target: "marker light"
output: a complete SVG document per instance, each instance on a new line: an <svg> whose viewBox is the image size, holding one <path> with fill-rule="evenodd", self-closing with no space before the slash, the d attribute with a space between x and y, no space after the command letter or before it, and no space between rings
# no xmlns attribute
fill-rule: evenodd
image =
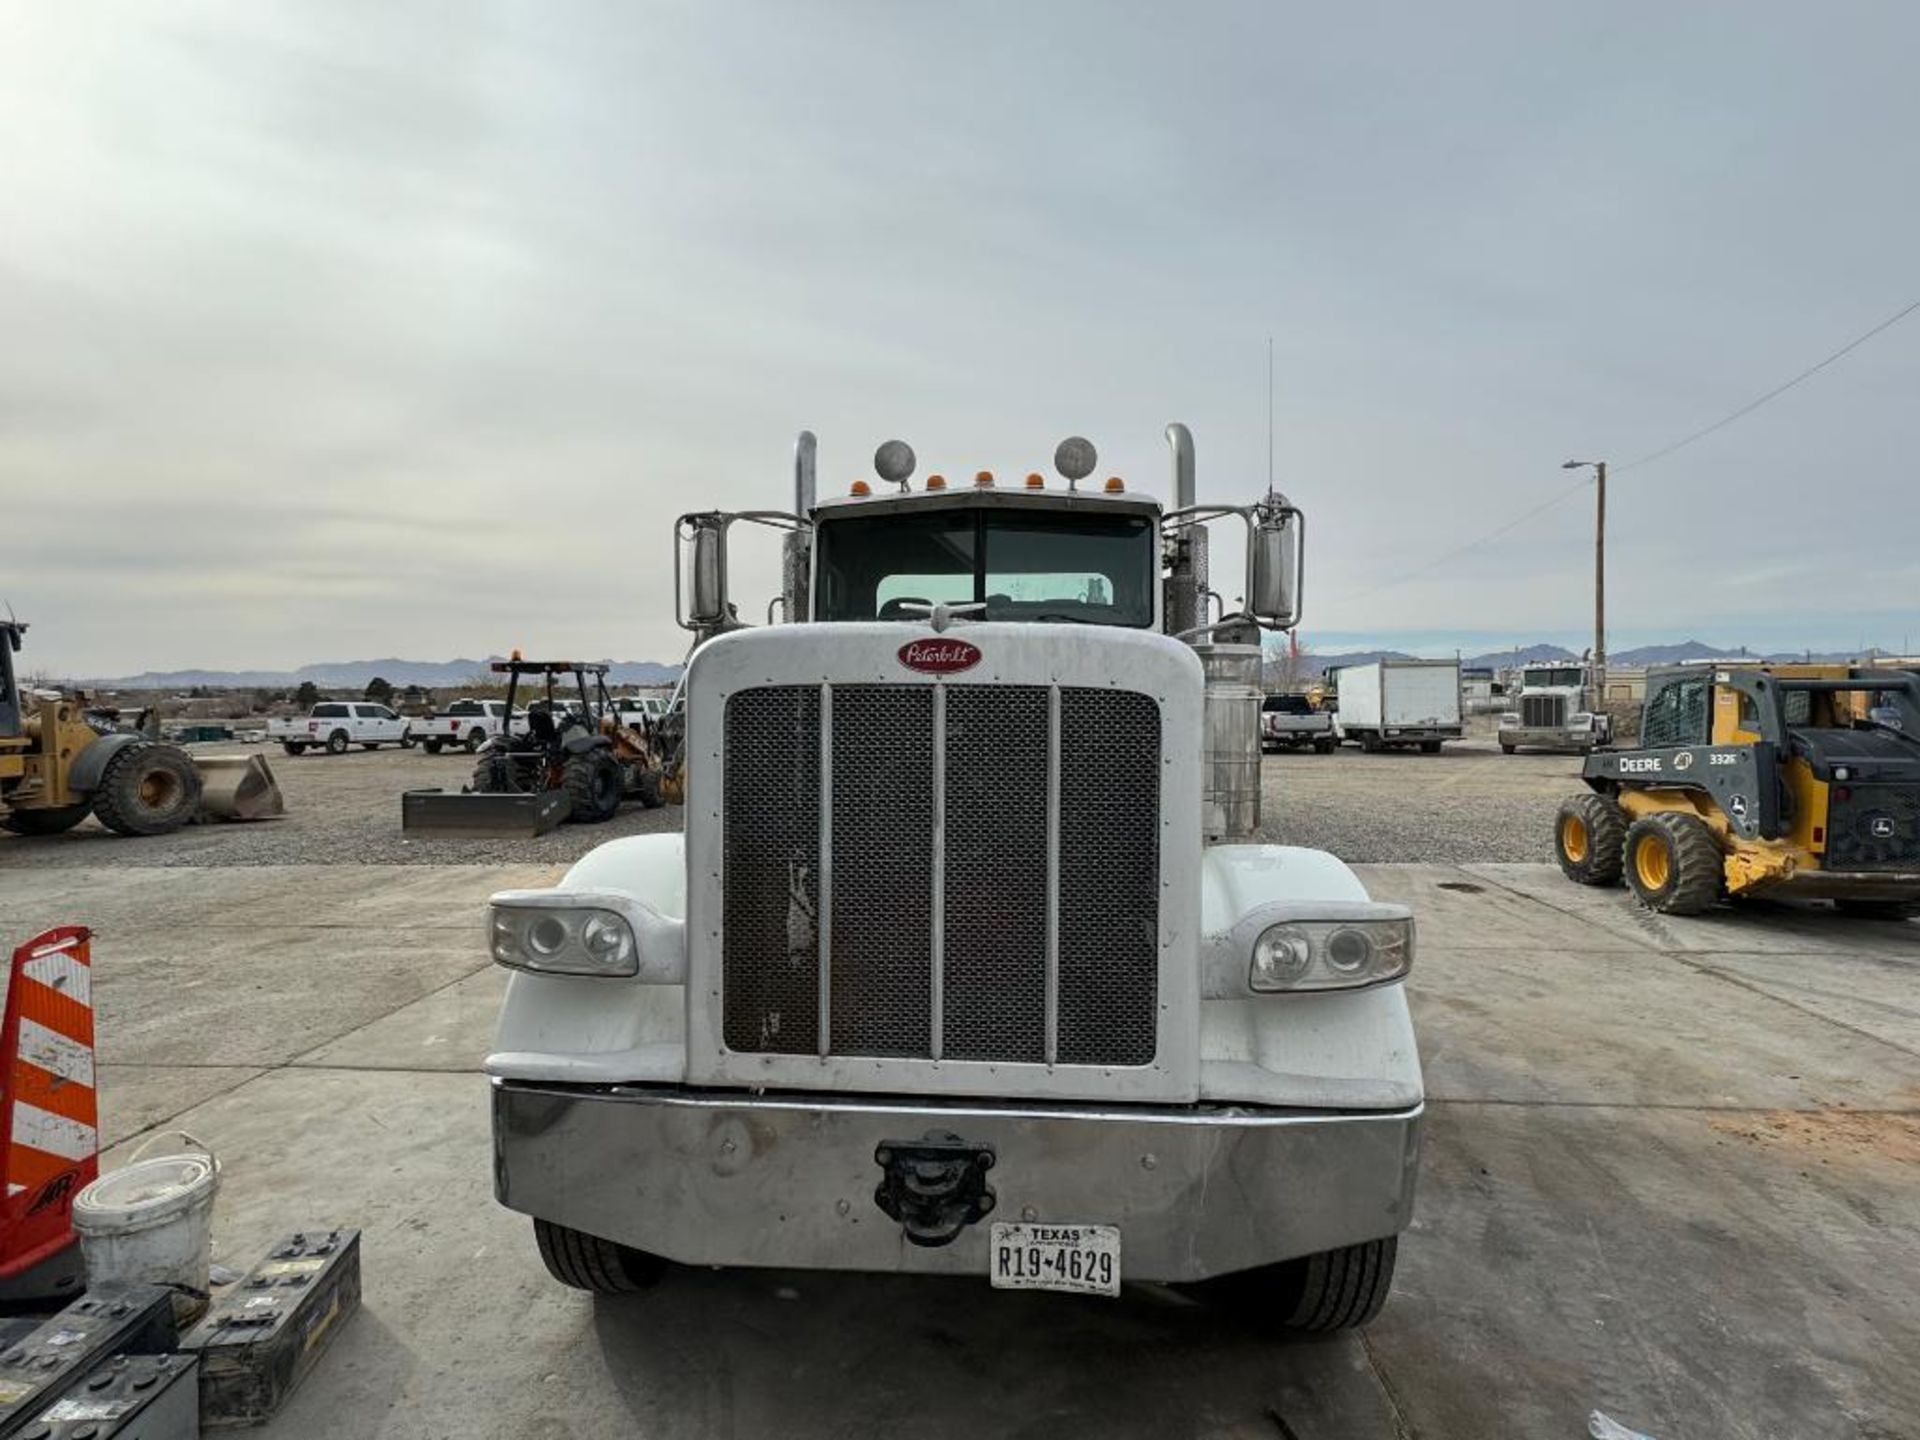
<svg viewBox="0 0 1920 1440"><path fill-rule="evenodd" d="M1044 477L1040 474L1036 472L1028 474L1025 478L1025 484L1027 489L1037 489L1044 488Z"/></svg>
<svg viewBox="0 0 1920 1440"><path fill-rule="evenodd" d="M936 473L928 476L925 482L924 488L929 491L939 491L945 489L947 483L944 476Z"/></svg>
<svg viewBox="0 0 1920 1440"><path fill-rule="evenodd" d="M865 497L871 495L871 490L867 481L860 479L853 482L850 488L850 494L856 497Z"/></svg>
<svg viewBox="0 0 1920 1440"><path fill-rule="evenodd" d="M517 646L511 650L510 659L517 662L523 659L522 651Z"/></svg>
<svg viewBox="0 0 1920 1440"><path fill-rule="evenodd" d="M1123 480L1117 476L1111 476L1106 481L1104 487L1105 492L1111 494L1124 493L1125 487Z"/></svg>
<svg viewBox="0 0 1920 1440"><path fill-rule="evenodd" d="M975 480L976 487L991 488L994 484L994 476L990 470L981 470L976 473Z"/></svg>

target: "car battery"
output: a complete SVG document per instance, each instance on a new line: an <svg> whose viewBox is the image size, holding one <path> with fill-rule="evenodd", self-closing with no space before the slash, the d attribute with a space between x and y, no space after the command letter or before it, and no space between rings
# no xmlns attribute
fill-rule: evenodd
<svg viewBox="0 0 1920 1440"><path fill-rule="evenodd" d="M19 1433L19 1440L195 1440L200 1433L198 1389L195 1378L197 1362L194 1356L177 1354L147 1355L121 1354L110 1359L88 1376L75 1380L62 1395L37 1413Z"/></svg>
<svg viewBox="0 0 1920 1440"><path fill-rule="evenodd" d="M360 1233L357 1228L308 1229L285 1237L239 1282L215 1298L206 1315L181 1338L180 1349L200 1356L201 1421L207 1428L259 1424L275 1414L359 1304L361 1292Z"/></svg>
<svg viewBox="0 0 1920 1440"><path fill-rule="evenodd" d="M163 1286L139 1284L100 1284L0 1353L0 1438L20 1434L51 1399L122 1352L152 1354L174 1349L176 1337L172 1291Z"/></svg>

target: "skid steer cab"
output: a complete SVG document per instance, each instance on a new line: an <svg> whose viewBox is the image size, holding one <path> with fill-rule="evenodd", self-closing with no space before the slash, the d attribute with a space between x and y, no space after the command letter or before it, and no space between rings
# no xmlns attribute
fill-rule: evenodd
<svg viewBox="0 0 1920 1440"><path fill-rule="evenodd" d="M1650 672L1638 748L1600 750L1586 760L1582 775L1590 791L1564 802L1556 817L1556 855L1565 874L1579 883L1600 886L1624 881L1644 904L1660 913L1697 914L1725 898L1762 895L1832 900L1843 912L1902 919L1920 905L1920 675L1903 671L1835 666L1682 666Z"/></svg>

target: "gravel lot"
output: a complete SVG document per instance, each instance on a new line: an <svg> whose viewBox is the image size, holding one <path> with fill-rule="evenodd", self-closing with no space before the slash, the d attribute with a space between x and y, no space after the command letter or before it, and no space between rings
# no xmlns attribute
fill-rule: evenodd
<svg viewBox="0 0 1920 1440"><path fill-rule="evenodd" d="M223 866L231 865L564 863L615 836L679 828L682 816L675 806L649 811L631 804L613 821L601 826L567 826L532 841L406 839L400 832L400 794L410 788L459 789L471 772L470 756L389 749L287 757L277 750L220 745L195 748L211 753L265 753L287 797L288 815L267 823L196 826L171 836L141 839L118 838L91 820L61 837L27 838L0 833L0 868L22 865ZM1329 756L1285 752L1265 757L1262 839L1329 849L1349 862L1522 862L1551 860L1551 816L1560 798L1578 788L1576 757L1543 755L1502 756L1489 739L1450 744L1438 757L1398 751L1368 756L1349 746Z"/></svg>

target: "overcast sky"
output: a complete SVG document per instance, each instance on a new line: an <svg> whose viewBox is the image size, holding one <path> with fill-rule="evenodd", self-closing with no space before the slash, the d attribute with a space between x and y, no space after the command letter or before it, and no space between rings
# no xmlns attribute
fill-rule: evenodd
<svg viewBox="0 0 1920 1440"><path fill-rule="evenodd" d="M1266 336L1275 337L1278 480L1311 516L1305 641L1581 638L1591 619L1591 496L1576 496L1454 564L1390 583L1566 487L1568 456L1628 462L1730 412L1919 296L1920 12L1906 5L717 4L90 3L15 0L0 12L0 597L34 625L32 662L78 674L532 650L674 660L670 520L685 508L786 504L793 433L816 429L827 491L865 473L879 439L908 438L926 470L1026 472L1078 431L1136 488L1165 490L1164 422L1194 427L1203 497L1250 499L1265 485ZM1610 590L1614 648L1654 637L1774 646L1920 643L1920 314L1746 420L1613 483ZM740 603L757 614L772 581L745 568Z"/></svg>

